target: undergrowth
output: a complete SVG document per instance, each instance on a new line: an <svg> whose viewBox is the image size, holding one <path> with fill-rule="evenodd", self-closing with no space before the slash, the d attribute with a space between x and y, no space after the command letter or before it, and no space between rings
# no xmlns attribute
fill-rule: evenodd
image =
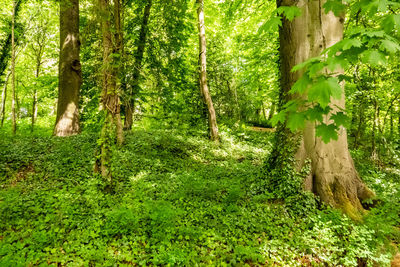
<svg viewBox="0 0 400 267"><path fill-rule="evenodd" d="M218 266L270 265L283 266L356 266L361 260L369 264L388 265L399 243L399 192L400 176L374 167L366 162L359 167L362 176L382 198L382 204L371 210L363 223L355 223L339 212L325 207L321 209L307 202L309 198L299 199L288 204L271 199L270 194L260 194L253 189L260 180L260 170L271 148L272 134L254 132L240 127L236 129L222 127L222 140L220 144L209 142L203 130L146 124L142 123L126 134L126 144L114 154L112 169L117 184L114 194L105 193L102 178L92 175L97 135L88 133L68 138L19 136L14 138L0 133L0 266L54 265L75 266L155 265Z"/></svg>

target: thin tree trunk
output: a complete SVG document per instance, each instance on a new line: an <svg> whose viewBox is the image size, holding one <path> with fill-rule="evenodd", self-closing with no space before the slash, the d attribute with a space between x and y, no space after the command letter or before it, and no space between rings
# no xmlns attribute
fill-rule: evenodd
<svg viewBox="0 0 400 267"><path fill-rule="evenodd" d="M20 110L21 110L20 107L20 103L18 95L18 93L16 90L15 98L16 102L15 100L16 104L16 117L18 121L20 118L21 113ZM18 86L18 83L17 84Z"/></svg>
<svg viewBox="0 0 400 267"><path fill-rule="evenodd" d="M358 219L363 212L361 201L374 195L360 179L356 170L348 149L347 134L344 128L339 129L338 140L326 144L316 136L315 123L307 123L302 132L292 133L282 125L278 128L274 149L267 163L268 168L280 170L287 164L293 164L293 168L300 171L306 164L310 164L310 171L304 181L304 188L319 196L322 201L330 205L341 209L353 218ZM343 33L343 23L344 19L334 16L332 12L326 14L323 6L326 0L311 1L305 0L277 0L278 6L296 6L301 9L302 15L291 22L284 18L280 32L281 84L280 106L292 99L302 98L306 96L293 95L288 93L292 86L302 75L302 71L290 72L294 66L312 57L318 56L323 50L341 40ZM341 100L332 101L331 106L334 112L345 106L344 94ZM294 159L294 163L287 163L289 159L291 153Z"/></svg>
<svg viewBox="0 0 400 267"><path fill-rule="evenodd" d="M372 144L371 153L371 157L373 160L377 160L378 159L376 145L376 131L378 126L377 122L378 118L378 107L377 102L378 101L374 100L374 106L373 123L372 135L371 140Z"/></svg>
<svg viewBox="0 0 400 267"><path fill-rule="evenodd" d="M35 84L32 101L32 107L31 126L31 132L35 131L34 130L34 126L37 116L37 84ZM40 72L41 63L41 59L40 53L38 57L37 59L37 63L35 76L36 80L38 79ZM40 51L38 52L41 53Z"/></svg>
<svg viewBox="0 0 400 267"><path fill-rule="evenodd" d="M229 78L225 78L229 92L231 92L231 96L232 96L234 100L235 110L235 116L239 121L241 120L241 116L240 105L239 106L237 91L236 86L234 83L232 87L228 79Z"/></svg>
<svg viewBox="0 0 400 267"><path fill-rule="evenodd" d="M1 127L3 127L3 125L5 117L5 109L7 94L7 89L9 78L11 75L11 70L10 70L7 75L5 81L2 94L1 111L0 109L1 121Z"/></svg>
<svg viewBox="0 0 400 267"><path fill-rule="evenodd" d="M101 97L102 106L106 113L105 121L101 132L100 141L100 160L98 163L98 169L103 177L107 180L109 184L112 184L111 162L112 156L112 146L116 143L121 146L124 140L123 131L120 113L120 98L119 100L117 81L119 68L116 63L115 60L116 55L120 53L120 46L119 44L121 40L117 37L115 46L113 43L112 30L118 35L120 30L120 4L119 0L114 1L114 24L115 28L112 28L112 17L109 0L98 0L100 11L100 16L102 32L103 48L103 72L102 99Z"/></svg>
<svg viewBox="0 0 400 267"><path fill-rule="evenodd" d="M399 104L398 117L398 134L400 137L400 102L399 100Z"/></svg>
<svg viewBox="0 0 400 267"><path fill-rule="evenodd" d="M204 10L204 0L196 0L199 5L197 12L198 14L199 46L200 54L199 52L200 74L200 87L204 101L207 107L208 115L208 119L210 135L211 140L218 141L219 138L218 133L218 128L217 124L216 115L210 93L208 87L207 83L206 60L206 35L205 31Z"/></svg>
<svg viewBox="0 0 400 267"><path fill-rule="evenodd" d="M393 119L393 107L391 107L390 110L390 132L389 136L390 138L390 142L392 142L392 139L394 131L393 125L394 127L393 121L394 117Z"/></svg>
<svg viewBox="0 0 400 267"><path fill-rule="evenodd" d="M82 80L81 64L79 55L80 51L79 22L79 0L60 0L60 48L59 71L59 90L57 112L56 121L54 131L54 136L69 136L77 134L80 132L79 116L79 93Z"/></svg>
<svg viewBox="0 0 400 267"><path fill-rule="evenodd" d="M270 121L274 115L275 113L276 105L275 100L274 103L273 101L269 112L268 121Z"/></svg>
<svg viewBox="0 0 400 267"><path fill-rule="evenodd" d="M15 18L16 4L16 0L13 0L13 4L12 25L12 52L11 59L12 83L12 131L15 136L16 132L16 126L17 128L16 121L16 109L15 104L16 106L15 100L16 102L15 73Z"/></svg>
<svg viewBox="0 0 400 267"><path fill-rule="evenodd" d="M121 24L121 0L114 0L114 12L115 34L115 38L114 53L118 55L116 62L112 65L114 65L113 69L115 80L115 91L118 97L118 112L115 116L116 132L117 144L122 145L124 141L124 137L123 128L120 112L120 104L121 104L119 96L120 92L120 87L119 76L121 69L122 62L123 36L123 32Z"/></svg>
<svg viewBox="0 0 400 267"><path fill-rule="evenodd" d="M127 98L127 102L125 103L126 107L126 112L125 123L124 128L128 130L132 128L133 120L133 116L135 108L135 98L139 92L139 80L142 67L142 63L144 54L147 37L148 29L148 25L152 4L152 0L148 0L144 10L143 18L139 36L136 46L137 46L137 51L135 52L134 59L135 60L132 78L133 82L131 89Z"/></svg>

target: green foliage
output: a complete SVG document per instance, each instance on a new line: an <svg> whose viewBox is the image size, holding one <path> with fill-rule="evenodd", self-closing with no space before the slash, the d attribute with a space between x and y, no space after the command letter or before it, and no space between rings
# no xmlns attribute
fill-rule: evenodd
<svg viewBox="0 0 400 267"><path fill-rule="evenodd" d="M187 129L173 125L142 121L126 137L126 146L114 153L112 166L117 184L114 195L104 193L102 179L92 174L96 135L87 133L69 138L19 136L13 139L2 133L0 144L1 181L0 194L0 266L51 265L97 265L108 266L129 264L148 265L196 265L271 264L278 262L285 265L301 266L305 263L354 266L358 257L365 258L368 263L387 264L392 253L384 246L387 236L394 238L388 227L383 228L376 225L399 225L398 206L388 201L384 209L378 208L372 212L365 225L356 224L336 211L324 208L320 212L313 197L307 194L296 195L301 187L301 175L283 167L284 179L294 179L278 187L265 187L265 181L259 181L259 169L271 146L271 135L254 132L241 127L231 129L221 126L221 143L217 145L204 139L206 132L195 128ZM382 187L380 192L390 196L390 187ZM282 203L275 200L284 194L289 197ZM398 175L390 178L398 182ZM376 170L369 166L368 171ZM372 181L377 181L370 175Z"/></svg>
<svg viewBox="0 0 400 267"><path fill-rule="evenodd" d="M306 121L308 120L317 122L317 134L325 143L338 138L337 132L340 126L348 126L349 118L344 118L348 116L341 110L335 113L324 113L323 109L329 106L333 109L335 100L341 99L343 92L342 87L344 81L356 83L357 76L338 75L337 70L344 69L349 75L354 69L354 65L363 65L371 69L376 69L388 66L388 59L395 57L400 49L400 45L398 33L398 18L396 14L392 14L387 11L399 8L399 3L384 0L368 1L360 0L350 4L346 1L329 0L324 6L326 12L332 11L338 16L342 15L347 10L352 16L356 16L356 23L350 27L344 39L323 51L321 56L309 59L293 68L293 72L303 70L304 74L292 87L290 93L305 95L308 101L297 106L296 110L291 110L287 107L279 113L279 117L273 120L273 124L286 121L287 127L293 131L303 128ZM370 27L366 26L369 16L375 16L376 20ZM304 115L304 109L313 109L311 118ZM365 20L364 26L360 26L359 21ZM326 121L333 121L333 124L327 124ZM321 107L320 111L314 107Z"/></svg>

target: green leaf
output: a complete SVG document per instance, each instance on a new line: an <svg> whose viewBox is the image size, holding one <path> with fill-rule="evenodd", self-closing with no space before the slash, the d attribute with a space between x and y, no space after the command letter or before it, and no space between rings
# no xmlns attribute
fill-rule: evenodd
<svg viewBox="0 0 400 267"><path fill-rule="evenodd" d="M349 123L349 117L343 112L338 112L332 115L331 114L330 120L331 118L334 122L336 126L341 126L348 127Z"/></svg>
<svg viewBox="0 0 400 267"><path fill-rule="evenodd" d="M324 111L320 106L316 106L312 108L311 108L306 111L306 115L308 119L309 120L313 122L314 121L318 121L322 122L324 113Z"/></svg>
<svg viewBox="0 0 400 267"><path fill-rule="evenodd" d="M299 64L298 64L292 68L291 72L295 72L302 69L308 65L312 63L320 61L320 57L315 57L311 58Z"/></svg>
<svg viewBox="0 0 400 267"><path fill-rule="evenodd" d="M340 99L341 98L342 90L341 86L340 86L337 78L335 77L331 77L327 79L325 78L320 78L318 82L313 85L309 90L308 94L308 98L310 102L316 102L323 108L327 107L330 102L330 98L332 97L336 99Z"/></svg>
<svg viewBox="0 0 400 267"><path fill-rule="evenodd" d="M286 112L287 111L283 110L281 111L275 115L274 115L270 121L272 125L273 126L275 127L279 122L282 123L284 123L286 119Z"/></svg>
<svg viewBox="0 0 400 267"><path fill-rule="evenodd" d="M367 50L361 54L361 58L364 63L368 63L372 65L373 66L385 65L387 62L386 58L381 52L374 50Z"/></svg>
<svg viewBox="0 0 400 267"><path fill-rule="evenodd" d="M345 12L346 7L341 0L329 0L323 5L326 14L330 11L331 11L336 15L334 16L339 16Z"/></svg>
<svg viewBox="0 0 400 267"><path fill-rule="evenodd" d="M377 8L379 12L386 12L388 9L388 4L389 4L387 0L380 0L378 4L378 7Z"/></svg>
<svg viewBox="0 0 400 267"><path fill-rule="evenodd" d="M322 141L327 144L328 143L332 140L338 140L338 136L337 132L338 128L336 125L332 124L327 125L325 124L321 124L316 126L316 135L319 137L321 137Z"/></svg>
<svg viewBox="0 0 400 267"><path fill-rule="evenodd" d="M302 13L300 8L295 6L282 6L278 8L277 11L278 14L284 14L286 18L290 21L291 21L296 17L300 16L301 14Z"/></svg>
<svg viewBox="0 0 400 267"><path fill-rule="evenodd" d="M311 81L307 74L304 74L299 80L298 79L294 85L293 85L291 90L290 91L291 94L300 93L298 94L303 94L311 83Z"/></svg>
<svg viewBox="0 0 400 267"><path fill-rule="evenodd" d="M388 33L392 32L394 30L399 30L400 28L400 14L390 14L384 18L381 24L382 28Z"/></svg>
<svg viewBox="0 0 400 267"><path fill-rule="evenodd" d="M280 17L274 16L273 16L263 24L262 24L258 30L258 33L268 32L270 30L277 30L281 25L282 27L282 22Z"/></svg>
<svg viewBox="0 0 400 267"><path fill-rule="evenodd" d="M316 63L313 63L309 69L309 73L310 77L314 77L320 72L321 72L326 65L326 63L320 62Z"/></svg>
<svg viewBox="0 0 400 267"><path fill-rule="evenodd" d="M364 34L366 36L372 38L376 37L379 38L383 38L385 36L385 32L383 31L365 31Z"/></svg>
<svg viewBox="0 0 400 267"><path fill-rule="evenodd" d="M340 100L342 96L342 91L343 91L341 86L337 77L331 77L327 79L328 86L330 87L331 92L331 96L335 99Z"/></svg>
<svg viewBox="0 0 400 267"><path fill-rule="evenodd" d="M283 107L287 112L297 112L299 106L303 105L305 101L304 100L296 99L295 100L291 100L286 103Z"/></svg>
<svg viewBox="0 0 400 267"><path fill-rule="evenodd" d="M348 62L344 56L339 55L337 56L332 56L327 58L327 66L328 70L332 71L332 72L337 70L341 68L346 69L349 63Z"/></svg>
<svg viewBox="0 0 400 267"><path fill-rule="evenodd" d="M345 39L341 41L342 45L343 45L342 49L345 50L351 49L353 47L360 47L362 46L362 42L358 39Z"/></svg>
<svg viewBox="0 0 400 267"><path fill-rule="evenodd" d="M302 113L295 112L297 113L293 113L289 114L288 120L287 123L287 127L293 132L304 128L305 124L306 116Z"/></svg>
<svg viewBox="0 0 400 267"><path fill-rule="evenodd" d="M386 39L384 40L383 40L381 44L380 49L385 50L389 53L395 53L400 50L400 45L397 43L393 41Z"/></svg>

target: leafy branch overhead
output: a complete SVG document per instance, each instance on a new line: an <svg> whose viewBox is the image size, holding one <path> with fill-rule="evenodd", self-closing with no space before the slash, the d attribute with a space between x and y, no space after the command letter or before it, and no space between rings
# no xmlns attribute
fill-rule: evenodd
<svg viewBox="0 0 400 267"><path fill-rule="evenodd" d="M271 121L274 125L285 122L290 130L295 131L302 129L306 121L317 123L317 135L321 137L325 143L336 139L340 125L346 127L349 119L342 110L334 111L334 101L343 97L343 90L344 82L354 79L347 74L357 64L364 64L374 68L385 67L390 57L396 57L400 49L399 33L400 29L400 15L393 12L400 7L400 3L385 0L367 1L363 0L357 1L350 1L328 0L324 6L326 13L331 11L338 16L345 13L352 14L357 13L359 17L367 17L378 12L378 20L374 22L375 26L371 28L356 24L347 33L344 39L324 50L320 56L309 59L293 68L292 72L305 72L302 76L292 87L290 93L304 95L306 100L286 107ZM345 74L338 74L336 70L345 70ZM327 111L328 107L332 110Z"/></svg>

